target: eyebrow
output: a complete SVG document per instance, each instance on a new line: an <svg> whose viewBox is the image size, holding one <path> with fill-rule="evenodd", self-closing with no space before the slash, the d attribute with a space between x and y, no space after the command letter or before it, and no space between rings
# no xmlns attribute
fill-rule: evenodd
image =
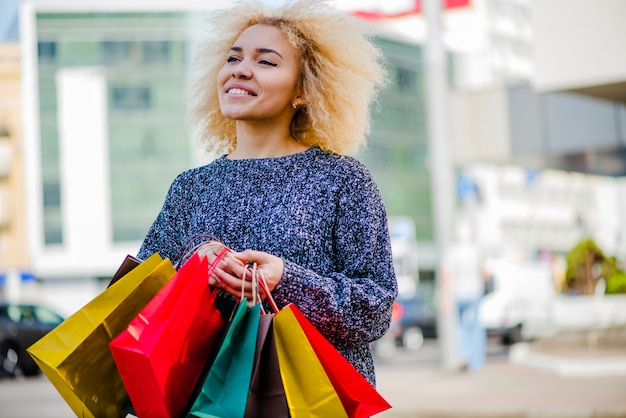
<svg viewBox="0 0 626 418"><path fill-rule="evenodd" d="M282 59L284 59L282 55L277 51L273 49L269 48L258 48L254 50L258 53L273 53L277 55ZM242 52L243 49L240 47L234 46L229 50L237 52Z"/></svg>

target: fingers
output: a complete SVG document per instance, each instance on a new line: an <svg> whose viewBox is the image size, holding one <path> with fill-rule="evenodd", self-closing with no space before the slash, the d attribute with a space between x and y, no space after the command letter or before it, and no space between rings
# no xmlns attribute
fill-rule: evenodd
<svg viewBox="0 0 626 418"><path fill-rule="evenodd" d="M232 252L233 257L239 260L243 263L252 262L256 262L259 266L267 262L268 257L273 257L269 254L264 252L252 250L248 249L241 252Z"/></svg>
<svg viewBox="0 0 626 418"><path fill-rule="evenodd" d="M273 291L281 280L284 272L284 262L281 258L268 253L252 250L246 250L241 252L236 252L232 254L233 257L241 261L252 261L257 263L258 268L265 278L270 291ZM264 291L259 293L264 296Z"/></svg>
<svg viewBox="0 0 626 418"><path fill-rule="evenodd" d="M250 301L257 297L262 301L266 300L267 296L261 288L253 295L251 272L247 271L248 267L247 263L252 262L256 263L259 274L264 276L270 292L275 288L282 278L284 270L284 263L281 258L264 252L252 250L247 250L240 252L229 252L223 256L216 265L209 279L209 285L222 288L237 299L245 297ZM210 262L216 258L219 253L223 248L220 243L220 246L209 246L206 254Z"/></svg>
<svg viewBox="0 0 626 418"><path fill-rule="evenodd" d="M238 299L245 297L249 300L253 300L253 287L251 281L251 275L247 270L247 266L243 265L239 260L233 259L222 259L217 265L209 279L209 284L223 289L233 296Z"/></svg>
<svg viewBox="0 0 626 418"><path fill-rule="evenodd" d="M206 257L210 266L214 262L218 255L225 249L229 251L224 245L216 241L212 241L204 244L197 249L197 254L202 257Z"/></svg>

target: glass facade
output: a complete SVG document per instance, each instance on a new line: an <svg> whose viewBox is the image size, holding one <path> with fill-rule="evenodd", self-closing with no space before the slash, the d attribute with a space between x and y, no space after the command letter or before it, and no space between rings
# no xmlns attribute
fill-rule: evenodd
<svg viewBox="0 0 626 418"><path fill-rule="evenodd" d="M185 85L190 39L186 13L37 13L38 40L41 158L44 210L44 240L46 244L59 244L63 242L63 224L61 215L62 193L59 160L59 136L57 122L56 74L61 68L98 66L106 68L108 132L112 235L114 242L134 241L142 239L160 207L169 184L176 174L192 164L192 151L185 123Z"/></svg>
<svg viewBox="0 0 626 418"><path fill-rule="evenodd" d="M194 146L186 126L186 75L197 25L201 20L197 13L175 12L64 13L38 12L36 16L40 115L40 141L43 194L44 241L46 245L63 244L64 228L62 215L63 193L61 175L56 74L60 69L71 67L100 67L105 69L107 95L106 104L108 133L111 235L114 242L140 241L161 207L168 186L176 174L194 164ZM417 46L380 38L379 42L384 52L391 83L382 95L373 113L374 120L368 148L356 156L366 163L379 185L390 216L408 216L415 222L417 240L429 242L433 237L429 174L426 165L427 147L423 90L422 49Z"/></svg>
<svg viewBox="0 0 626 418"><path fill-rule="evenodd" d="M372 111L373 122L367 148L358 156L370 169L379 186L390 217L404 216L412 218L415 224L417 241L433 242L434 236L429 172L426 165L427 153L427 132L424 99L424 77L422 55L422 47L380 38L378 42L384 53L390 84L380 97L379 102Z"/></svg>

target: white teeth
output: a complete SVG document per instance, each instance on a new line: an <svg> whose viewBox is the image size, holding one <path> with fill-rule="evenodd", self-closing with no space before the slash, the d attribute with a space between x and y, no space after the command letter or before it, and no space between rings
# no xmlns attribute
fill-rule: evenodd
<svg viewBox="0 0 626 418"><path fill-rule="evenodd" d="M229 94L240 95L252 95L249 92L242 89L236 88L231 88L233 89L229 89L227 93Z"/></svg>

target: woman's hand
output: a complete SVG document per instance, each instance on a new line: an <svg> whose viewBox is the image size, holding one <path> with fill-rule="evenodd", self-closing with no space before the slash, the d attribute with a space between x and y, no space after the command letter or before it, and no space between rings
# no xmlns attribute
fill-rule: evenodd
<svg viewBox="0 0 626 418"><path fill-rule="evenodd" d="M257 265L257 270L261 272L267 283L269 290L273 291L282 278L284 270L284 263L281 258L265 252L250 250L246 250L242 252L233 253L233 257L245 263L250 262L255 262ZM263 301L265 298L262 291L260 291Z"/></svg>
<svg viewBox="0 0 626 418"><path fill-rule="evenodd" d="M254 296L252 293L252 273L247 264L254 261L257 265L257 273L262 274L268 285L269 290L272 291L281 280L284 268L284 264L282 259L273 255L264 252L251 250L246 250L238 253L232 252L225 255L223 259L218 263L214 273L210 279L209 284L220 287L238 299L246 297L248 301L254 301ZM266 296L262 289L258 291L261 301L266 300Z"/></svg>
<svg viewBox="0 0 626 418"><path fill-rule="evenodd" d="M197 249L197 253L202 257L207 257L209 266L211 265L222 251L226 250L228 252L221 257L223 258L227 257L233 252L222 243L218 241L211 241L203 244ZM209 278L209 285L215 285L215 281Z"/></svg>
<svg viewBox="0 0 626 418"><path fill-rule="evenodd" d="M281 280L284 268L284 264L282 259L273 255L264 252L251 250L247 250L237 253L229 250L218 263L213 273L209 279L209 285L221 288L239 300L245 296L249 302L254 300L252 292L252 273L247 264L254 261L257 265L257 272L263 275L268 285L269 290L272 291ZM210 244L205 247L207 249L199 251L201 255L207 255L209 263L212 263L220 252L224 247L220 243ZM261 288L259 295L262 301L266 299L266 296Z"/></svg>
<svg viewBox="0 0 626 418"><path fill-rule="evenodd" d="M197 251L200 256L207 257L209 265L212 265L223 250L227 252L222 255L214 271L209 278L208 285L216 287L223 287L216 271L221 268L223 275L226 271L232 275L237 276L237 267L242 268L243 264L237 260L233 259L238 266L232 267L228 261L229 258L233 258L232 251L219 241L211 241L202 245Z"/></svg>

